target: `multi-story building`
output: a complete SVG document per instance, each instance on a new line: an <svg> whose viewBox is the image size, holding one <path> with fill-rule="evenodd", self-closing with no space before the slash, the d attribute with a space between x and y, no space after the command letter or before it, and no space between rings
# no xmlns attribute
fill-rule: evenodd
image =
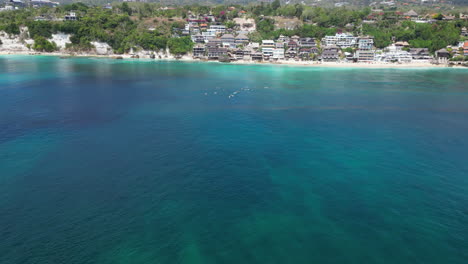
<svg viewBox="0 0 468 264"><path fill-rule="evenodd" d="M273 52L272 58L276 60L283 60L285 57L285 52L284 48L275 48L274 47Z"/></svg>
<svg viewBox="0 0 468 264"><path fill-rule="evenodd" d="M196 58L201 58L205 56L205 52L206 50L205 46L201 44L198 44L193 47L193 57Z"/></svg>
<svg viewBox="0 0 468 264"><path fill-rule="evenodd" d="M222 34L226 32L226 26L224 25L210 25L210 28L209 29L213 30L217 33L215 34Z"/></svg>
<svg viewBox="0 0 468 264"><path fill-rule="evenodd" d="M238 45L243 45L249 42L249 41L248 37L244 34L239 34L239 35L235 37L235 43Z"/></svg>
<svg viewBox="0 0 468 264"><path fill-rule="evenodd" d="M411 55L413 60L427 60L431 59L430 53L428 48L411 48L409 52L410 52Z"/></svg>
<svg viewBox="0 0 468 264"><path fill-rule="evenodd" d="M408 63L412 62L412 56L410 52L404 51L397 46L393 45L392 45L388 47L386 52L381 52L383 53L376 54L375 59L376 61L383 62L393 62L404 63Z"/></svg>
<svg viewBox="0 0 468 264"><path fill-rule="evenodd" d="M338 61L339 57L339 48L335 45L328 45L330 46L325 46L323 49L321 57L323 62L333 62Z"/></svg>
<svg viewBox="0 0 468 264"><path fill-rule="evenodd" d="M358 45L358 50L356 51L355 58L360 62L370 62L374 61L375 57L374 43L374 39L371 37L359 37L358 40L357 47Z"/></svg>
<svg viewBox="0 0 468 264"><path fill-rule="evenodd" d="M338 33L334 36L325 36L322 40L322 44L326 46L336 45L340 48L344 48L355 47L357 44L357 38L350 34L342 33Z"/></svg>
<svg viewBox="0 0 468 264"><path fill-rule="evenodd" d="M355 58L360 62L371 62L375 60L375 50L371 49L360 49L356 51Z"/></svg>
<svg viewBox="0 0 468 264"><path fill-rule="evenodd" d="M468 37L468 29L465 27L464 26L461 30L461 35L465 37Z"/></svg>
<svg viewBox="0 0 468 264"><path fill-rule="evenodd" d="M374 41L373 37L359 37L358 40L358 49L363 49L367 50L375 48L374 47Z"/></svg>
<svg viewBox="0 0 468 264"><path fill-rule="evenodd" d="M316 43L314 38L301 38L299 41L299 46L302 48L309 48L316 47Z"/></svg>
<svg viewBox="0 0 468 264"><path fill-rule="evenodd" d="M273 57L273 53L275 48L275 42L272 40L262 40L262 54L264 58L264 59L268 59L271 57Z"/></svg>
<svg viewBox="0 0 468 264"><path fill-rule="evenodd" d="M235 42L235 37L231 34L223 34L225 35L221 36L221 41L224 43L234 44Z"/></svg>
<svg viewBox="0 0 468 264"><path fill-rule="evenodd" d="M196 34L191 36L192 41L196 43L205 43L205 39L203 35L199 33Z"/></svg>

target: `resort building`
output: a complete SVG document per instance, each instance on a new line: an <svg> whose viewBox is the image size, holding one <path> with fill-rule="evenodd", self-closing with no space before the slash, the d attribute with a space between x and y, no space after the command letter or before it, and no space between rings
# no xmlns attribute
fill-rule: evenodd
<svg viewBox="0 0 468 264"><path fill-rule="evenodd" d="M275 48L274 47L273 52L272 58L276 60L283 60L285 57L285 53L284 48Z"/></svg>
<svg viewBox="0 0 468 264"><path fill-rule="evenodd" d="M273 57L273 55L275 48L275 42L272 40L262 40L262 54L264 59L267 60L271 57Z"/></svg>
<svg viewBox="0 0 468 264"><path fill-rule="evenodd" d="M370 62L374 61L375 54L374 47L374 39L371 37L359 37L358 40L358 50L356 51L355 58L356 58L358 62Z"/></svg>
<svg viewBox="0 0 468 264"><path fill-rule="evenodd" d="M226 26L224 25L210 25L210 28L209 29L214 31L216 35L217 34L222 34L226 32Z"/></svg>
<svg viewBox="0 0 468 264"><path fill-rule="evenodd" d="M328 46L335 45L342 49L344 48L355 47L357 44L357 38L350 34L342 33L338 33L334 36L325 36L322 40L323 45Z"/></svg>
<svg viewBox="0 0 468 264"><path fill-rule="evenodd" d="M226 48L212 47L208 47L208 59L218 59L224 57L222 56L227 56L227 54L228 50Z"/></svg>
<svg viewBox="0 0 468 264"><path fill-rule="evenodd" d="M192 41L195 43L205 43L205 39L203 35L199 33L196 34L191 36Z"/></svg>
<svg viewBox="0 0 468 264"><path fill-rule="evenodd" d="M288 48L287 52L286 50L285 58L295 58L297 55L297 53L296 49L292 48Z"/></svg>
<svg viewBox="0 0 468 264"><path fill-rule="evenodd" d="M430 60L431 58L428 48L411 48L409 52L410 52L411 55L413 60Z"/></svg>
<svg viewBox="0 0 468 264"><path fill-rule="evenodd" d="M239 34L239 35L235 37L235 43L238 45L244 45L248 43L249 41L248 37L244 34Z"/></svg>
<svg viewBox="0 0 468 264"><path fill-rule="evenodd" d="M193 47L193 57L196 58L201 58L205 56L205 52L206 50L205 46L201 44L198 44Z"/></svg>
<svg viewBox="0 0 468 264"><path fill-rule="evenodd" d="M290 49L297 49L299 46L297 42L293 40L291 40L287 43L287 47Z"/></svg>
<svg viewBox="0 0 468 264"><path fill-rule="evenodd" d="M339 60L339 50L338 46L334 45L324 46L321 58L323 62L335 62Z"/></svg>
<svg viewBox="0 0 468 264"><path fill-rule="evenodd" d="M372 49L366 49L368 50L363 49L361 50L357 50L355 56L358 62L373 62L375 59L375 51Z"/></svg>
<svg viewBox="0 0 468 264"><path fill-rule="evenodd" d="M309 48L316 47L316 43L314 38L301 38L298 43L301 48Z"/></svg>
<svg viewBox="0 0 468 264"><path fill-rule="evenodd" d="M401 48L395 45L392 45L387 48L387 51L377 54L376 53L375 59L376 61L380 62L391 63L389 62L407 63L411 63L412 61L412 57L410 53L406 51L401 50Z"/></svg>
<svg viewBox="0 0 468 264"><path fill-rule="evenodd" d="M368 36L364 37L359 37L358 40L358 49L365 50L373 49L374 47L374 41L373 37L369 37Z"/></svg>
<svg viewBox="0 0 468 264"><path fill-rule="evenodd" d="M445 49L440 49L435 52L435 56L436 58L438 63L447 63L449 58L450 58L450 53Z"/></svg>
<svg viewBox="0 0 468 264"><path fill-rule="evenodd" d="M461 30L461 35L465 37L468 37L468 31L466 27L463 27Z"/></svg>
<svg viewBox="0 0 468 264"><path fill-rule="evenodd" d="M235 44L235 37L231 34L223 34L225 35L221 36L221 41L224 43Z"/></svg>
<svg viewBox="0 0 468 264"><path fill-rule="evenodd" d="M203 37L205 43L209 42L212 39L216 37L216 30L207 29L209 30L206 31L201 33Z"/></svg>
<svg viewBox="0 0 468 264"><path fill-rule="evenodd" d="M75 12L69 12L69 14L67 15L65 15L64 20L69 21L74 21L78 20L78 19Z"/></svg>

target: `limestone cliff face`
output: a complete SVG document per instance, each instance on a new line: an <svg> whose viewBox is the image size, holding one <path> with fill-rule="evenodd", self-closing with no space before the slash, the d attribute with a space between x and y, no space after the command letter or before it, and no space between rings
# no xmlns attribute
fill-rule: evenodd
<svg viewBox="0 0 468 264"><path fill-rule="evenodd" d="M10 35L3 31L0 31L0 38L2 45L0 45L0 51L7 52L25 52L29 51L28 44L31 45L34 43L32 39L29 38L28 30L27 27L21 27L20 30L21 33L18 35Z"/></svg>
<svg viewBox="0 0 468 264"><path fill-rule="evenodd" d="M29 53L36 52L31 48L34 44L34 40L30 38L28 28L26 27L21 27L19 35L10 35L3 31L0 31L0 39L2 44L0 46L0 52L7 53ZM90 43L94 46L94 49L87 51L74 51L66 49L67 44L71 43L70 39L71 35L62 33L53 34L48 40L55 43L58 47L58 51L54 53L65 54L94 55L108 56L115 55L114 51L110 45L104 42L95 41ZM192 57L188 55L177 57L171 54L168 49L164 50L154 51L139 49L134 50L130 50L129 53L124 56L132 56L142 58L169 59L188 59Z"/></svg>
<svg viewBox="0 0 468 264"><path fill-rule="evenodd" d="M113 50L111 46L104 42L91 42L91 44L95 47L95 51L97 55L112 55L114 54Z"/></svg>

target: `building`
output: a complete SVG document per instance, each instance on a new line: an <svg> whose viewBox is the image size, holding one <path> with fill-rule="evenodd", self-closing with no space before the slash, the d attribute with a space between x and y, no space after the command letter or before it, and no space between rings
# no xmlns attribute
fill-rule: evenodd
<svg viewBox="0 0 468 264"><path fill-rule="evenodd" d="M38 8L36 7L41 7L45 6L50 7L55 7L59 5L59 3L57 2L53 2L49 0L31 0L31 2L30 2L32 6Z"/></svg>
<svg viewBox="0 0 468 264"><path fill-rule="evenodd" d="M285 57L289 59L290 58L296 58L297 54L297 50L293 48L288 48L288 50L286 52Z"/></svg>
<svg viewBox="0 0 468 264"><path fill-rule="evenodd" d="M228 49L224 48L221 48L217 46L216 46L211 45L210 47L208 43L207 45L207 49L208 59L217 59L227 56Z"/></svg>
<svg viewBox="0 0 468 264"><path fill-rule="evenodd" d="M411 48L409 52L410 52L411 55L413 60L427 60L431 59L430 53L428 48Z"/></svg>
<svg viewBox="0 0 468 264"><path fill-rule="evenodd" d="M206 49L204 45L200 44L198 44L193 47L193 57L196 58L201 58L205 56Z"/></svg>
<svg viewBox="0 0 468 264"><path fill-rule="evenodd" d="M226 26L224 25L210 25L210 28L208 28L212 30L216 33L214 34L224 34L226 31Z"/></svg>
<svg viewBox="0 0 468 264"><path fill-rule="evenodd" d="M235 43L238 45L244 45L248 43L249 41L248 37L244 34L239 34L239 35L235 37Z"/></svg>
<svg viewBox="0 0 468 264"><path fill-rule="evenodd" d="M258 52L255 52L251 54L251 56L252 60L257 61L262 61L263 57L262 53Z"/></svg>
<svg viewBox="0 0 468 264"><path fill-rule="evenodd" d="M240 60L244 59L244 50L242 49L238 49L234 52L235 58L236 60Z"/></svg>
<svg viewBox="0 0 468 264"><path fill-rule="evenodd" d="M412 61L412 56L409 52L405 51L404 51L399 47L394 44L387 48L387 51L376 54L375 59L376 61L388 63L392 63L396 62L401 63L411 63Z"/></svg>
<svg viewBox="0 0 468 264"><path fill-rule="evenodd" d="M223 43L234 44L235 44L235 37L231 34L225 34L221 36L221 40Z"/></svg>
<svg viewBox="0 0 468 264"><path fill-rule="evenodd" d="M75 12L71 11L68 15L65 15L64 20L69 21L74 21L78 20L78 17L77 17Z"/></svg>
<svg viewBox="0 0 468 264"><path fill-rule="evenodd" d="M199 33L196 34L191 36L192 41L195 43L205 43L205 40L203 35Z"/></svg>
<svg viewBox="0 0 468 264"><path fill-rule="evenodd" d="M300 48L299 52L299 56L302 60L307 61L312 59L312 54L314 54L311 49L312 48Z"/></svg>
<svg viewBox="0 0 468 264"><path fill-rule="evenodd" d="M435 56L436 58L438 63L447 63L449 58L450 58L450 53L445 49L440 49L435 52Z"/></svg>
<svg viewBox="0 0 468 264"><path fill-rule="evenodd" d="M373 37L359 37L358 40L358 49L365 50L373 49L374 47L374 41Z"/></svg>
<svg viewBox="0 0 468 264"><path fill-rule="evenodd" d="M20 8L18 7L24 7L27 5L21 0L10 0L9 3L10 4L12 5L7 5L5 6L5 10L11 10L16 9L12 7Z"/></svg>
<svg viewBox="0 0 468 264"><path fill-rule="evenodd" d="M413 10L411 10L403 14L405 17L410 18L417 18L418 16L418 14Z"/></svg>
<svg viewBox="0 0 468 264"><path fill-rule="evenodd" d="M400 41L395 43L394 42L394 46L398 49L409 48L409 46L410 46L408 42L404 41Z"/></svg>
<svg viewBox="0 0 468 264"><path fill-rule="evenodd" d="M281 60L285 59L285 52L284 48L274 48L273 50L273 54L272 58L276 60Z"/></svg>
<svg viewBox="0 0 468 264"><path fill-rule="evenodd" d="M468 37L468 31L466 27L463 27L461 30L461 35L465 37Z"/></svg>
<svg viewBox="0 0 468 264"><path fill-rule="evenodd" d="M262 48L275 48L275 42L272 40L262 40Z"/></svg>
<svg viewBox="0 0 468 264"><path fill-rule="evenodd" d="M328 45L330 46L325 46L323 49L321 59L325 62L334 62L339 60L339 50L338 46L334 45Z"/></svg>
<svg viewBox="0 0 468 264"><path fill-rule="evenodd" d="M216 38L216 30L208 29L208 30L201 33L203 37L205 43L206 43L215 38Z"/></svg>
<svg viewBox="0 0 468 264"><path fill-rule="evenodd" d="M468 56L468 41L465 41L463 45L463 56Z"/></svg>
<svg viewBox="0 0 468 264"><path fill-rule="evenodd" d="M293 40L291 40L287 43L287 47L290 49L297 49L299 46L297 42Z"/></svg>
<svg viewBox="0 0 468 264"><path fill-rule="evenodd" d="M358 40L358 50L356 51L355 58L356 58L358 62L370 62L374 61L375 57L374 44L374 39L371 37L366 36L368 37L359 37Z"/></svg>
<svg viewBox="0 0 468 264"><path fill-rule="evenodd" d="M322 40L323 45L328 46L336 45L340 48L344 48L355 47L357 44L357 38L350 34L342 33L338 33L334 36L325 36Z"/></svg>
<svg viewBox="0 0 468 264"><path fill-rule="evenodd" d="M365 49L361 50L357 50L355 56L358 62L373 62L375 59L375 51L372 49Z"/></svg>
<svg viewBox="0 0 468 264"><path fill-rule="evenodd" d="M280 35L278 39L277 38L277 42L281 42L285 43L289 42L289 37L283 36L285 35Z"/></svg>
<svg viewBox="0 0 468 264"><path fill-rule="evenodd" d="M264 59L268 60L271 57L273 57L273 53L275 48L275 42L272 40L262 40L262 54L264 58Z"/></svg>
<svg viewBox="0 0 468 264"><path fill-rule="evenodd" d="M301 38L299 41L298 45L302 48L309 48L316 47L316 43L314 38Z"/></svg>

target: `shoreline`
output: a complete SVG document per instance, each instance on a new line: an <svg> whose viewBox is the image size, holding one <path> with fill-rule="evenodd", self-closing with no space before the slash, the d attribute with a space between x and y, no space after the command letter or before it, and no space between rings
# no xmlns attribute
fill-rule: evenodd
<svg viewBox="0 0 468 264"><path fill-rule="evenodd" d="M83 53L73 54L61 52L55 52L49 53L43 52L21 51L0 51L0 56L16 55L27 56L49 56L69 58L97 58L129 60L137 61L140 59L149 59L155 61L173 61L188 62L217 63L239 65L266 65L289 66L296 66L320 68L364 68L373 69L396 68L459 68L464 68L468 69L468 67L461 65L435 64L422 62L407 63L403 64L393 63L389 63L371 62L373 63L331 62L305 61L260 61L243 60L227 62L221 62L214 60L209 60L195 59L188 56L177 58L170 57L153 59L148 55L144 55L137 58L133 58L133 55L126 54L116 55L102 55L87 53Z"/></svg>

